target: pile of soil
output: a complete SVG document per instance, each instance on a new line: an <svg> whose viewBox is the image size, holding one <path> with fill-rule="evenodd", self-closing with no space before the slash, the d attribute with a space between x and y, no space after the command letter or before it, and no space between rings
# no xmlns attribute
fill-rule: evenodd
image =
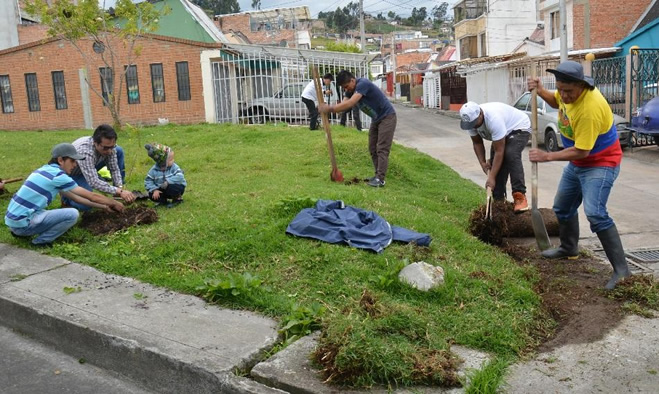
<svg viewBox="0 0 659 394"><path fill-rule="evenodd" d="M494 201L492 205L492 211L491 220L486 220L485 215L486 206L484 205L473 211L470 217L469 224L469 229L470 233L478 238L482 241L494 245L501 245L506 237L519 238L534 237L530 210L519 214L515 214L513 208L513 203L505 201ZM549 236L558 236L558 222L554 213L551 209L545 208L538 208L543 219Z"/></svg>
<svg viewBox="0 0 659 394"><path fill-rule="evenodd" d="M98 235L106 234L115 232L131 226L142 224L150 224L158 221L158 215L155 209L138 205L126 209L120 213L109 213L101 210L85 212L82 216L80 227L85 228L93 234Z"/></svg>

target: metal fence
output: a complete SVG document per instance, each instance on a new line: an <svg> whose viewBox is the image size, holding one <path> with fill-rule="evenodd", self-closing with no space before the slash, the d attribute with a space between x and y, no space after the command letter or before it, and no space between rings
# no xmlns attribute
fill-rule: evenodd
<svg viewBox="0 0 659 394"><path fill-rule="evenodd" d="M528 90L527 85L527 77L531 75L531 69L532 65L535 65L536 69L535 75L539 77L543 85L546 89L553 90L555 89L555 80L554 76L546 71L546 69L554 69L560 61L551 59L552 60L531 61L517 62L509 65L509 82L510 96L515 100Z"/></svg>
<svg viewBox="0 0 659 394"><path fill-rule="evenodd" d="M593 61L592 66L592 75L596 86L606 99L614 113L625 118L626 92L626 60L623 56L614 58L600 59Z"/></svg>
<svg viewBox="0 0 659 394"><path fill-rule="evenodd" d="M339 71L348 70L358 77L368 78L368 55L360 54L330 52L250 45L228 44L221 50L221 59L217 59L212 62L213 83L216 107L215 109L217 122L246 123L283 122L302 125L309 124L309 113L301 98L302 91L312 81L313 69L317 67L320 77L328 73L336 77ZM324 96L324 102L332 104L339 102L344 95L333 81L330 94ZM360 112L363 126L368 128L371 119ZM330 123L340 122L341 114L331 114ZM346 126L351 126L353 121L349 121Z"/></svg>

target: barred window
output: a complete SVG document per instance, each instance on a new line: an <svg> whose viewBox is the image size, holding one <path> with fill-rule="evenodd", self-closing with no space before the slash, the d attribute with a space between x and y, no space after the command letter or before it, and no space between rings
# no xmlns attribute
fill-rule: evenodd
<svg viewBox="0 0 659 394"><path fill-rule="evenodd" d="M151 78L153 94L153 102L157 103L160 102L165 102L165 96L164 81L163 68L162 64L151 64Z"/></svg>
<svg viewBox="0 0 659 394"><path fill-rule="evenodd" d="M2 103L2 107L3 113L13 113L14 111L13 100L11 90L10 80L8 75L0 75L0 99Z"/></svg>
<svg viewBox="0 0 659 394"><path fill-rule="evenodd" d="M36 111L40 111L40 104L38 86L37 77L36 73L25 73L25 80L28 99L28 103L29 111L33 112Z"/></svg>
<svg viewBox="0 0 659 394"><path fill-rule="evenodd" d="M109 97L113 92L113 72L112 68L108 67L99 67L100 78L102 93L103 101L103 105L106 106L110 99Z"/></svg>
<svg viewBox="0 0 659 394"><path fill-rule="evenodd" d="M67 109L67 102L65 86L64 75L63 71L53 71L52 73L53 91L54 89L55 106L57 110Z"/></svg>
<svg viewBox="0 0 659 394"><path fill-rule="evenodd" d="M126 79L128 99L128 104L136 104L140 103L137 70L135 64L130 66L125 66Z"/></svg>
<svg viewBox="0 0 659 394"><path fill-rule="evenodd" d="M176 65L177 78L178 92L179 101L191 100L189 77L188 62L177 62Z"/></svg>

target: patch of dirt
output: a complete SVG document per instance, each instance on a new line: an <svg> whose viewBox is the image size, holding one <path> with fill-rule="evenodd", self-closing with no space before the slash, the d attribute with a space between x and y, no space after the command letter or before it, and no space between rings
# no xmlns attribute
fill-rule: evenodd
<svg viewBox="0 0 659 394"><path fill-rule="evenodd" d="M142 224L150 224L158 221L158 215L155 209L137 205L137 206L126 208L122 213L109 213L101 210L85 212L82 216L80 227L84 228L96 235L109 234L123 229L129 227Z"/></svg>
<svg viewBox="0 0 659 394"><path fill-rule="evenodd" d="M535 289L536 293L540 295L544 312L556 321L556 327L538 327L536 334L538 340L541 344L537 350L543 352L568 344L587 343L600 339L610 330L616 326L624 316L622 308L623 300L612 300L607 297L603 287L613 273L611 267L600 262L597 258L581 254L577 260L559 259L552 260L543 258L535 248L519 244L513 240L506 240L500 248L521 265L533 265L539 274L540 279ZM623 282L617 286L623 286L627 283Z"/></svg>
<svg viewBox="0 0 659 394"><path fill-rule="evenodd" d="M491 220L487 220L485 216L485 204L472 212L469 222L469 229L470 233L478 238L482 241L494 245L501 245L505 237L534 237L530 210L516 215L513 210L514 206L512 202L502 201L494 201L492 205L492 211ZM545 208L538 208L542 217L549 236L558 236L558 222L554 213L551 209Z"/></svg>

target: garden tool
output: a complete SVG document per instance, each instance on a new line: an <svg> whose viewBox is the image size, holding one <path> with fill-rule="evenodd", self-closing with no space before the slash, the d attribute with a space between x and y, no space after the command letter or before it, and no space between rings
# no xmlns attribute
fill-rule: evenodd
<svg viewBox="0 0 659 394"><path fill-rule="evenodd" d="M489 222L492 222L492 203L493 205L492 198L492 191L491 187L488 186L486 189L486 195L487 193L486 201L486 205L485 220Z"/></svg>
<svg viewBox="0 0 659 394"><path fill-rule="evenodd" d="M337 166L333 146L329 121L327 113L322 113L322 122L326 134L328 147L332 168L330 176L331 180L335 182L343 182L344 178ZM317 98L320 107L320 105L324 104L322 85L317 68L313 67L313 78L315 86Z"/></svg>
<svg viewBox="0 0 659 394"><path fill-rule="evenodd" d="M21 177L14 177L16 178L1 179L0 177L0 182L7 184L10 183L17 182L23 180L23 178Z"/></svg>
<svg viewBox="0 0 659 394"><path fill-rule="evenodd" d="M538 207L538 162L532 162L532 208L531 212L532 218L532 225L538 247L542 252L550 247L550 242L544 221ZM532 149L537 149L538 130L537 97L537 88L533 88L531 97L532 111L531 121L532 125ZM531 67L532 78L535 78L536 72L534 63Z"/></svg>

